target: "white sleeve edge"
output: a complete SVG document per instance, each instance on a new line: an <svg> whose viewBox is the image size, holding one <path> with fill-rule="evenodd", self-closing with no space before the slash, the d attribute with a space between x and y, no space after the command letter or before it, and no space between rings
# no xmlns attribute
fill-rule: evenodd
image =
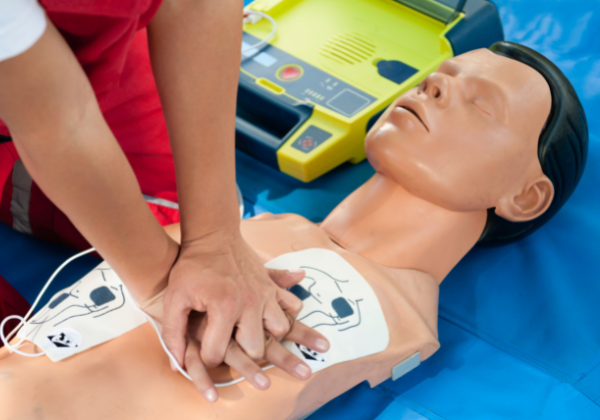
<svg viewBox="0 0 600 420"><path fill-rule="evenodd" d="M30 9L9 26L3 29L0 33L0 62L16 56L24 52L33 46L38 41L45 31L47 24L44 10L37 1L32 1Z"/></svg>

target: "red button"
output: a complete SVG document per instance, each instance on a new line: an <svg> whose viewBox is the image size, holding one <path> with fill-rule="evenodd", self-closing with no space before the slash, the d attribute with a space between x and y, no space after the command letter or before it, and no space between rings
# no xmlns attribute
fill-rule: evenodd
<svg viewBox="0 0 600 420"><path fill-rule="evenodd" d="M313 139L309 137L306 138L301 141L302 147L307 149L312 147L313 145Z"/></svg>
<svg viewBox="0 0 600 420"><path fill-rule="evenodd" d="M284 80L289 80L297 78L301 75L301 71L297 68L292 66L290 66L283 69L280 76Z"/></svg>

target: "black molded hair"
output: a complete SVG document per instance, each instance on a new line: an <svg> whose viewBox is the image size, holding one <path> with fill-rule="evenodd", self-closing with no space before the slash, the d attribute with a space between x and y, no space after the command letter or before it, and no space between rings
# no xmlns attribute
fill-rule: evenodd
<svg viewBox="0 0 600 420"><path fill-rule="evenodd" d="M528 65L537 71L546 79L551 91L552 105L548 120L540 136L538 147L538 156L543 172L554 185L555 193L553 200L546 212L534 220L526 222L510 222L496 215L493 209L489 209L486 225L478 244L484 246L496 246L516 241L532 233L553 217L565 203L574 191L583 173L588 153L588 129L584 110L572 85L561 71L547 58L535 51L522 45L504 41L491 45L490 50L495 53Z"/></svg>

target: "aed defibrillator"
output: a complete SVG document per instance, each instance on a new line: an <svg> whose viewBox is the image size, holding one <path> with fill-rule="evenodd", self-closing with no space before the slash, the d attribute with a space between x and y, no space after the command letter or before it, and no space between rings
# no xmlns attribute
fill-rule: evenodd
<svg viewBox="0 0 600 420"><path fill-rule="evenodd" d="M309 182L345 162L357 163L365 159L364 142L365 134L389 104L405 91L416 86L446 59L473 49L486 48L504 37L497 8L486 0L257 0L247 8L269 15L276 23L276 33L264 48L250 49L273 33L273 22L267 19L245 24L244 29L236 117L236 147L254 158L302 181Z"/></svg>

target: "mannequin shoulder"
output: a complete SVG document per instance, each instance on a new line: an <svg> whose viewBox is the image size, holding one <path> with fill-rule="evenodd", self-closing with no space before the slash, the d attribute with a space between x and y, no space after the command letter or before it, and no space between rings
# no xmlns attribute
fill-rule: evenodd
<svg viewBox="0 0 600 420"><path fill-rule="evenodd" d="M297 251L308 248L320 248L333 249L335 246L326 233L316 224L301 216L294 214L284 214L276 215L269 213L265 213L256 217L242 221L241 228L242 235L258 254L262 256L265 262L282 254Z"/></svg>

